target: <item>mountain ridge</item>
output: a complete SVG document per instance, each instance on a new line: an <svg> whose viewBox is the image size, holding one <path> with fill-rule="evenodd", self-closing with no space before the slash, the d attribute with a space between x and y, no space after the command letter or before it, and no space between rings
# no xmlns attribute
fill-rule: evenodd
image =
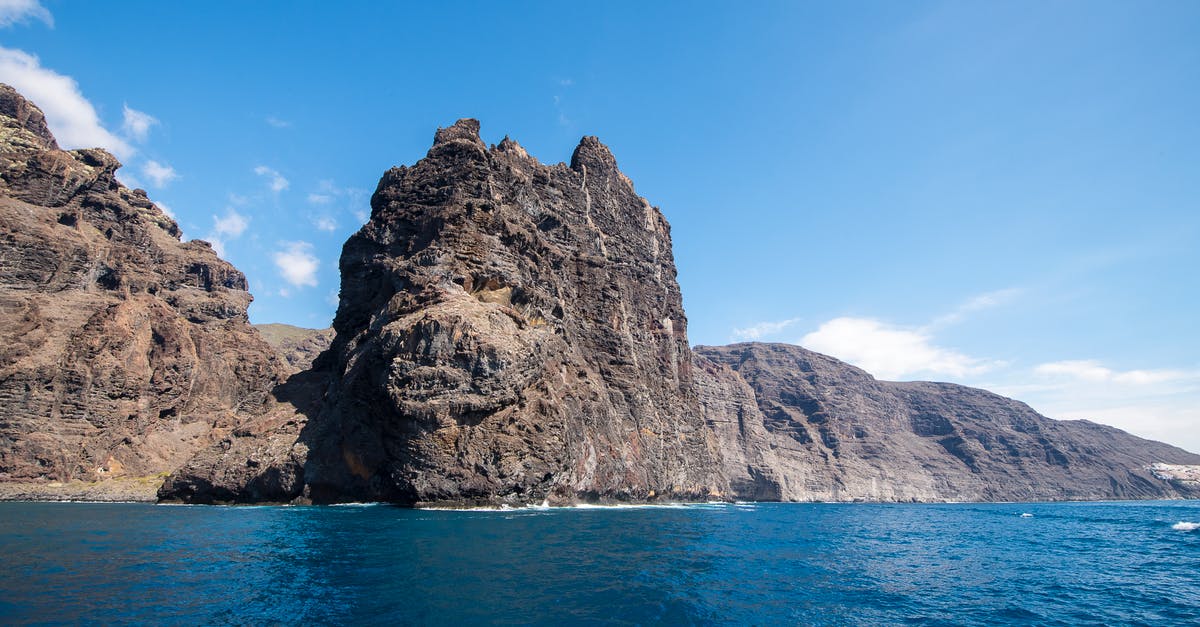
<svg viewBox="0 0 1200 627"><path fill-rule="evenodd" d="M931 501L1192 498L1200 497L1200 456L1087 421L1056 421L992 392L946 383L881 381L846 363L790 344L690 346L667 220L635 190L607 146L591 135L581 139L569 162L545 166L508 137L492 147L480 140L478 120L464 119L437 131L425 159L385 171L371 200L371 218L343 247L338 311L329 330L249 324L247 279L202 241L180 242L179 227L140 190L128 190L114 178L118 160L100 149L60 151L39 109L8 86L0 86L0 251L7 260L0 277L0 498L155 498L170 501L213 503L385 501L408 505L503 505L710 500L859 501Z"/></svg>

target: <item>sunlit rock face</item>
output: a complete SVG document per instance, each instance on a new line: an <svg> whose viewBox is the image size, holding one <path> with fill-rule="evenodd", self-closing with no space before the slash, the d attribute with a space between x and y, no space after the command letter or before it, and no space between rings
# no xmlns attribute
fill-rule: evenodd
<svg viewBox="0 0 1200 627"><path fill-rule="evenodd" d="M179 227L139 190L129 190L113 177L120 163L103 149L60 150L39 109L10 87L0 84L0 480L61 482L153 477L174 470L197 451L222 439L237 425L269 406L271 389L286 376L286 366L249 325L245 311L251 300L243 274L221 259L203 242L181 243Z"/></svg>
<svg viewBox="0 0 1200 627"><path fill-rule="evenodd" d="M696 347L696 364L708 363L700 378L709 382L701 400L720 437L728 476L743 499L769 493L790 501L978 501L1194 498L1200 495L1200 485L1180 473L1163 472L1163 463L1198 464L1200 457L1172 446L1139 438L1117 429L1085 421L1057 421L1042 416L1023 403L979 389L946 383L878 381L866 372L835 359L794 345L750 343L719 347ZM746 392L735 387L713 389L732 373L749 387L754 403L744 401Z"/></svg>
<svg viewBox="0 0 1200 627"><path fill-rule="evenodd" d="M345 244L341 258L342 288L332 347L318 367L329 370L333 382L305 474L314 500L379 499L400 502L571 502L577 500L703 499L725 494L714 438L700 416L668 224L660 212L637 194L608 149L592 136L582 139L569 164L542 165L511 139L489 148L480 138L476 120L462 120L437 132L428 156L412 166L389 169L373 195L371 220Z"/></svg>

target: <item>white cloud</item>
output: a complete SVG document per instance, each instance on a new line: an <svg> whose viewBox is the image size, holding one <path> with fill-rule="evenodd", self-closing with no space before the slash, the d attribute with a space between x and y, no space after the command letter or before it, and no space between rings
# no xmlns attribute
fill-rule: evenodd
<svg viewBox="0 0 1200 627"><path fill-rule="evenodd" d="M952 311L937 318L928 325L927 329L930 329L963 321L969 314L1003 305L1013 300L1024 291L1019 288L1007 288L977 295L967 300Z"/></svg>
<svg viewBox="0 0 1200 627"><path fill-rule="evenodd" d="M827 354L851 363L882 379L894 379L909 378L916 374L949 376L960 378L985 372L995 365L933 344L929 335L922 331L897 327L872 319L842 317L828 321L801 339L800 343L809 349Z"/></svg>
<svg viewBox="0 0 1200 627"><path fill-rule="evenodd" d="M1116 371L1104 366L1097 360L1067 360L1055 362L1044 363L1035 367L1034 372L1038 375L1076 379L1083 381L1124 385L1151 385L1193 379L1200 380L1200 373L1169 369Z"/></svg>
<svg viewBox="0 0 1200 627"><path fill-rule="evenodd" d="M0 28L5 28L34 19L40 20L50 27L54 26L53 15L36 0L0 0Z"/></svg>
<svg viewBox="0 0 1200 627"><path fill-rule="evenodd" d="M334 199L332 195L328 194L314 193L310 193L307 197L308 203L323 205L331 203Z"/></svg>
<svg viewBox="0 0 1200 627"><path fill-rule="evenodd" d="M1009 375L1012 385L992 385L988 387L999 393L1020 399L1047 416L1059 419L1085 419L1119 428L1139 436L1170 443L1200 453L1200 371L1175 369L1119 370L1107 367L1095 360L1068 360L1040 364L1031 370Z"/></svg>
<svg viewBox="0 0 1200 627"><path fill-rule="evenodd" d="M286 128L291 127L291 122L286 121L281 119L274 116L268 116L265 120L267 124L275 128Z"/></svg>
<svg viewBox="0 0 1200 627"><path fill-rule="evenodd" d="M82 94L75 80L42 67L38 58L23 51L0 47L0 81L9 84L40 108L46 116L48 126L62 147L67 149L103 147L124 161L136 152L132 146L103 127L95 108Z"/></svg>
<svg viewBox="0 0 1200 627"><path fill-rule="evenodd" d="M766 321L757 323L749 327L743 328L736 328L731 332L734 338L740 340L749 340L753 341L765 337L774 335L800 321L800 318L792 318L787 320L777 321Z"/></svg>
<svg viewBox="0 0 1200 627"><path fill-rule="evenodd" d="M254 173L258 175L267 177L269 180L269 186L272 191L277 193L288 189L290 182L277 171L266 166L261 165L254 168Z"/></svg>
<svg viewBox="0 0 1200 627"><path fill-rule="evenodd" d="M230 238L238 238L248 227L249 219L231 208L227 208L225 215L221 217L213 215L214 225L214 234L218 236L226 236Z"/></svg>
<svg viewBox="0 0 1200 627"><path fill-rule="evenodd" d="M370 219L370 215L367 211L363 210L355 210L353 213L354 217L361 223L365 223Z"/></svg>
<svg viewBox="0 0 1200 627"><path fill-rule="evenodd" d="M204 239L209 242L216 254L220 257L224 259L226 258L226 251L224 245L224 241L220 238L210 235Z"/></svg>
<svg viewBox="0 0 1200 627"><path fill-rule="evenodd" d="M154 160L150 160L143 165L141 170L142 174L150 180L156 188L162 188L179 177L175 170L171 166L160 163Z"/></svg>
<svg viewBox="0 0 1200 627"><path fill-rule="evenodd" d="M313 223L316 228L322 231L332 232L337 229L337 222L332 217L326 216L319 216L313 220Z"/></svg>
<svg viewBox="0 0 1200 627"><path fill-rule="evenodd" d="M146 113L132 109L127 105L123 105L123 123L122 128L126 135L139 142L145 142L148 137L151 127L159 124L159 121L154 117Z"/></svg>
<svg viewBox="0 0 1200 627"><path fill-rule="evenodd" d="M177 215L169 206L164 203L155 201L155 204L162 212L173 220L177 220Z"/></svg>
<svg viewBox="0 0 1200 627"><path fill-rule="evenodd" d="M283 249L273 253L273 259L281 275L287 282L296 287L310 286L315 287L318 283L316 276L320 261L311 252L313 247L310 243L301 241L285 243Z"/></svg>

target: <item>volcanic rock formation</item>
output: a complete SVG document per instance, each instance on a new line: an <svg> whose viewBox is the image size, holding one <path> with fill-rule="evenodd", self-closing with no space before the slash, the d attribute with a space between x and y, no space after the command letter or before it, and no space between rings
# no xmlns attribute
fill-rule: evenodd
<svg viewBox="0 0 1200 627"><path fill-rule="evenodd" d="M1170 476L1150 464L1200 465L1200 455L1087 421L1057 421L1042 416L1024 404L983 390L945 383L877 381L864 371L827 356L792 345L751 343L720 347L697 347L697 375L707 419L722 439L726 471L739 498L759 498L773 493L788 501L965 501L1074 500L1200 497L1200 485ZM738 381L749 385L750 393L735 386Z"/></svg>
<svg viewBox="0 0 1200 627"><path fill-rule="evenodd" d="M636 194L608 149L593 137L583 138L568 165L543 166L511 139L489 149L480 139L476 120L464 120L438 131L428 156L413 166L393 168L384 175L373 197L371 220L345 244L341 260L342 286L333 344L321 367L330 372L331 387L314 430L305 476L314 500L379 499L400 502L568 502L578 499L695 499L723 495L725 487L716 465L717 445L699 415L686 330L667 224L661 213Z"/></svg>
<svg viewBox="0 0 1200 627"><path fill-rule="evenodd" d="M163 475L273 403L269 391L287 375L286 366L248 324L246 311L251 299L244 276L199 240L181 244L179 227L139 190L129 190L113 177L119 161L101 149L61 151L49 131L42 112L7 85L0 85L0 481L91 481Z"/></svg>
<svg viewBox="0 0 1200 627"><path fill-rule="evenodd" d="M60 151L38 109L7 86L0 86L0 498L47 496L44 486L67 482L59 497L96 496L93 481L132 480L111 495L139 494L169 471L158 493L162 499L193 502L326 502L375 500L409 504L505 504L708 499L929 501L1200 497L1200 456L1085 421L1050 421L1020 402L950 383L886 383L842 362L795 346L754 344L689 349L667 220L637 194L608 149L593 137L584 137L568 164L542 165L509 138L488 148L474 119L438 130L428 155L413 166L389 169L373 197L371 219L343 246L340 303L331 331L248 325L246 279L202 242L181 243L179 228L139 190L128 190L113 178L119 163L102 149Z"/></svg>

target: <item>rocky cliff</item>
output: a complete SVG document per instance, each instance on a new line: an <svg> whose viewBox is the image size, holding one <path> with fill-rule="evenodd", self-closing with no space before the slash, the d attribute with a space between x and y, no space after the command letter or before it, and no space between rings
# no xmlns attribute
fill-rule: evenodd
<svg viewBox="0 0 1200 627"><path fill-rule="evenodd" d="M312 434L313 451L304 470L310 494L316 500L379 499L406 503L437 502L489 503L591 500L696 499L724 493L724 483L716 468L717 445L699 416L684 315L671 252L669 228L661 213L636 194L608 149L593 137L583 138L569 164L543 165L509 138L490 148L479 138L477 121L464 120L438 131L428 155L414 166L394 168L384 175L372 199L371 220L345 244L340 263L342 284L333 345L320 366L331 374L331 387Z"/></svg>
<svg viewBox="0 0 1200 627"><path fill-rule="evenodd" d="M331 330L248 324L246 280L202 242L180 243L178 227L138 190L128 190L113 178L119 163L104 150L60 150L38 109L10 88L0 86L0 498L147 498L162 475L161 499L192 502L387 501L405 504L505 504L708 499L929 501L1200 497L1200 456L1092 423L1052 421L1017 401L951 384L882 382L847 364L794 346L754 344L690 349L666 220L638 195L607 148L592 136L582 139L569 164L543 165L510 140L486 146L473 119L439 130L425 159L385 173L372 199L372 219L343 246L340 304Z"/></svg>
<svg viewBox="0 0 1200 627"><path fill-rule="evenodd" d="M1200 486L1161 470L1163 464L1200 465L1200 456L1087 421L1056 421L1040 415L1024 404L983 390L945 383L878 381L858 368L797 346L778 344L741 344L722 347L696 347L698 379L707 420L721 436L728 474L739 498L775 498L794 501L986 501L1200 497Z"/></svg>
<svg viewBox="0 0 1200 627"><path fill-rule="evenodd" d="M249 325L245 312L251 300L244 276L200 241L181 243L179 228L139 190L129 190L113 177L120 163L103 149L61 151L49 131L40 110L7 85L0 88L0 481L43 483L114 481L165 474L271 404L270 390L286 376L286 366ZM147 484L149 497L160 480Z"/></svg>

